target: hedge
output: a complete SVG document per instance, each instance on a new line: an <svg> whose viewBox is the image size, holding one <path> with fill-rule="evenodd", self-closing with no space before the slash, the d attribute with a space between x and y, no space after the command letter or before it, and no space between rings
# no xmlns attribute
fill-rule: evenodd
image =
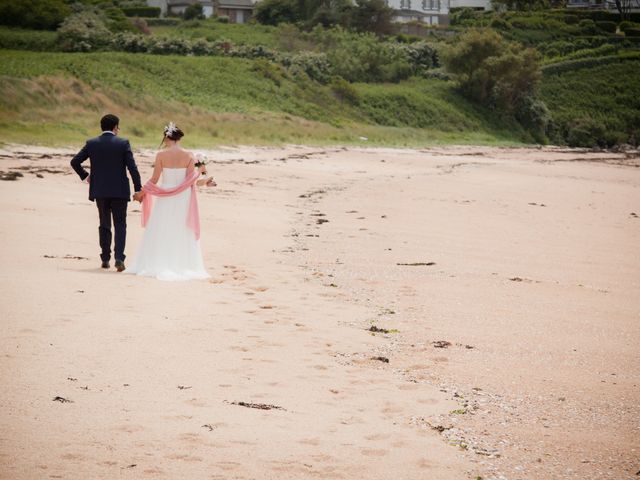
<svg viewBox="0 0 640 480"><path fill-rule="evenodd" d="M612 21L596 21L596 26L603 31L604 31L608 33L615 33L617 28L617 26L616 22Z"/></svg>
<svg viewBox="0 0 640 480"><path fill-rule="evenodd" d="M555 63L541 67L543 74L546 75L560 74L569 71L600 65L604 65L626 61L636 61L640 60L640 52L628 52L622 54L593 58L589 58Z"/></svg>
<svg viewBox="0 0 640 480"><path fill-rule="evenodd" d="M614 12L603 10L592 10L570 9L563 9L561 10L553 10L549 12L552 15L558 15L562 16L569 15L578 17L581 19L590 19L596 21L609 21L620 22L620 16L618 12ZM640 22L640 12L631 12L629 15L629 20L636 22Z"/></svg>
<svg viewBox="0 0 640 480"><path fill-rule="evenodd" d="M141 6L139 7L121 7L121 9L127 17L139 17L156 18L160 17L161 11L160 7Z"/></svg>
<svg viewBox="0 0 640 480"><path fill-rule="evenodd" d="M175 26L180 25L181 19L177 18L145 18L148 26Z"/></svg>
<svg viewBox="0 0 640 480"><path fill-rule="evenodd" d="M43 31L32 31L16 29L0 28L0 48L5 49L27 50L36 51L53 51L57 50L57 40L55 32Z"/></svg>

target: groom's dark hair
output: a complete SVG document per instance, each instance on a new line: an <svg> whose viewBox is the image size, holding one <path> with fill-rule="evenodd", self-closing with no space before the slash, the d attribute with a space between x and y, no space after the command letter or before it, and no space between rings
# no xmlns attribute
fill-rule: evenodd
<svg viewBox="0 0 640 480"><path fill-rule="evenodd" d="M108 114L103 116L100 122L101 127L102 131L114 131L115 127L119 125L119 118L112 114Z"/></svg>

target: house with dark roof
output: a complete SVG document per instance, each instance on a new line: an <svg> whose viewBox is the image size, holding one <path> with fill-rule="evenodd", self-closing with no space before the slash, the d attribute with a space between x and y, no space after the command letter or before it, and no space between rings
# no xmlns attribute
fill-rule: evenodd
<svg viewBox="0 0 640 480"><path fill-rule="evenodd" d="M228 16L230 23L246 23L253 15L253 11L255 6L256 0L215 0L215 14L219 16Z"/></svg>

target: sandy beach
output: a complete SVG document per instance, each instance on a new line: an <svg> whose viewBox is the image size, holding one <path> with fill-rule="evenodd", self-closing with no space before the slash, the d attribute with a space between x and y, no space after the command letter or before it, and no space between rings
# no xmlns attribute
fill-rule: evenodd
<svg viewBox="0 0 640 480"><path fill-rule="evenodd" d="M206 152L218 188L199 190L203 252L211 280L173 283L100 270L97 209L68 163L75 150L13 145L0 148L1 331L0 478L5 479L414 479L637 479L640 472L640 162L639 152L616 153L547 148L513 149L466 147L416 149L289 147L282 148L230 147ZM131 261L142 238L139 203L130 203L126 254ZM135 152L143 180L151 175L153 151Z"/></svg>

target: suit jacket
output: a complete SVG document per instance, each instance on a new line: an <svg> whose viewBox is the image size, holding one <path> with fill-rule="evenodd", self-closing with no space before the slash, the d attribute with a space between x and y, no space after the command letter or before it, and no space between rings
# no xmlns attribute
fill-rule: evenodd
<svg viewBox="0 0 640 480"><path fill-rule="evenodd" d="M109 133L104 133L98 137L88 140L78 154L74 156L70 163L73 168L83 181L89 174L81 165L86 159L90 159L91 172L89 182L89 199L93 201L97 198L125 198L129 200L131 196L129 181L125 171L128 170L134 185L135 192L140 191L142 187L139 173L133 155L130 144L128 140Z"/></svg>

